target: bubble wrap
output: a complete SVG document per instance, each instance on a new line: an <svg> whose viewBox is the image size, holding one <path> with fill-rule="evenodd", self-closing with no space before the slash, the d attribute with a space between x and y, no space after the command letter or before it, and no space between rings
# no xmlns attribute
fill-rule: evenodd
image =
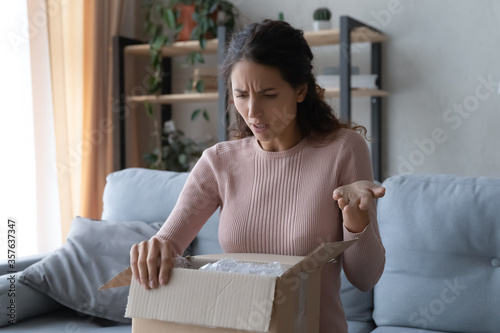
<svg viewBox="0 0 500 333"><path fill-rule="evenodd" d="M174 267L179 268L192 268L192 264L185 258L179 255L177 255L177 256L174 260Z"/></svg>
<svg viewBox="0 0 500 333"><path fill-rule="evenodd" d="M216 262L207 264L201 267L200 266L200 270L219 271L248 274L268 275L275 276L279 276L283 274L287 269L278 262L274 262L266 264L258 263L251 263L238 261L234 259L230 258L224 258Z"/></svg>

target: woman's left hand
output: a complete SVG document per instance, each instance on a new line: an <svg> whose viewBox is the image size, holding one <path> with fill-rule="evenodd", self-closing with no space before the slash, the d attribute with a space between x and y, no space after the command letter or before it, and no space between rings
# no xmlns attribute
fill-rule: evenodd
<svg viewBox="0 0 500 333"><path fill-rule="evenodd" d="M372 200L380 198L385 195L385 188L377 185L370 181L363 180L365 181L358 181L348 185L342 186L334 190L333 195L333 199L336 200L342 212L345 227L351 232L356 233L363 231L370 221L368 209L372 203Z"/></svg>

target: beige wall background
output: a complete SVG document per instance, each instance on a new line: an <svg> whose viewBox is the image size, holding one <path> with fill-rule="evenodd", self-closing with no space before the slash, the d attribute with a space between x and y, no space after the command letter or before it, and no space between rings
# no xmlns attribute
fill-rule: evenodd
<svg viewBox="0 0 500 333"><path fill-rule="evenodd" d="M391 175L403 173L445 173L469 176L500 176L500 95L497 90L500 79L500 1L446 0L356 0L350 1L290 0L285 2L274 0L234 0L242 14L242 22L249 22L267 18L277 18L280 11L284 13L285 19L299 29L312 30L312 14L315 8L326 6L332 10L332 27L338 28L339 16L347 15L370 24L388 34L391 40L383 45L383 87L390 92L390 96L383 99L383 173L385 178ZM193 104L174 107L174 119L178 127L193 137L216 136L217 122L215 102L202 105ZM316 72L320 72L324 66L338 66L338 46L314 47ZM353 119L366 126L370 125L370 98L355 98L353 102ZM181 92L192 73L192 68L182 68L183 58L174 58L174 91ZM369 73L370 57L368 44L357 44L352 57L354 65L360 67L361 73ZM190 117L191 111L201 106L206 106L212 114L212 120L208 123L201 119L191 122ZM206 66L216 66L216 57L206 57ZM339 101L332 99L331 103L335 107Z"/></svg>

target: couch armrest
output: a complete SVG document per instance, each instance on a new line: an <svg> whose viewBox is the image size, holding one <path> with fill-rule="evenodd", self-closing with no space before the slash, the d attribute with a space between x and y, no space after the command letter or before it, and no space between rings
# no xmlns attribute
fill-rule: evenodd
<svg viewBox="0 0 500 333"><path fill-rule="evenodd" d="M17 258L16 257L14 271L20 272L28 267L33 264L41 260L50 253L45 253L43 254L39 254ZM0 275L8 274L7 273L7 271L11 271L12 270L9 266L7 260L1 260L0 263Z"/></svg>

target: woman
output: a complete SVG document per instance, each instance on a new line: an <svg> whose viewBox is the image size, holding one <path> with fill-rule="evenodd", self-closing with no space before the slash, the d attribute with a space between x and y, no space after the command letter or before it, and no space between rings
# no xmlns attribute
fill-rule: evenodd
<svg viewBox="0 0 500 333"><path fill-rule="evenodd" d="M133 246L131 250L131 264L134 277L148 289L168 282L169 272L175 256L182 253L215 210L220 206L219 241L225 252L267 253L305 256L321 243L358 238L357 242L343 254L342 264L347 278L360 290L370 290L382 274L385 261L385 251L379 236L374 200L384 195L385 189L374 184L368 148L363 138L355 131L365 129L340 123L328 105L322 99L322 91L316 84L311 65L313 55L301 32L284 22L266 20L251 25L233 36L221 71L238 112L234 141L219 143L206 150L190 174L176 206L159 232L152 239ZM347 326L339 295L341 266L338 262L325 265L322 272L320 324L320 332L347 332Z"/></svg>

